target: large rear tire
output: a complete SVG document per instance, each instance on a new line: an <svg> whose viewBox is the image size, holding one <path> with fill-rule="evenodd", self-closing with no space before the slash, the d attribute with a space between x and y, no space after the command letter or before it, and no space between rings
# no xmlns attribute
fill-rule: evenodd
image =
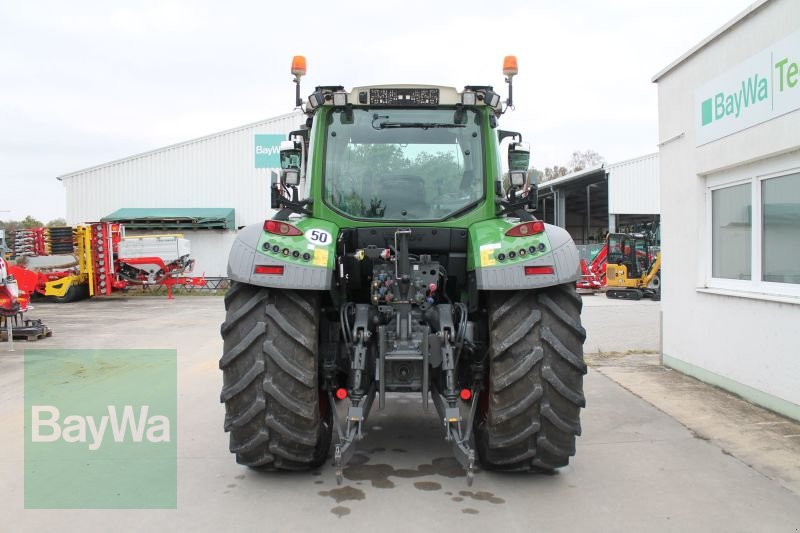
<svg viewBox="0 0 800 533"><path fill-rule="evenodd" d="M583 358L583 344L586 335L580 321L582 302L572 283L543 290L489 293L490 359L487 399L476 429L476 445L482 465L487 469L519 471L550 471L567 465L570 457L574 455L576 437L581 434L580 411L585 405L583 378L587 371Z"/></svg>
<svg viewBox="0 0 800 533"><path fill-rule="evenodd" d="M225 431L230 433L230 451L235 454L238 463L263 470L301 470L314 468L322 464L328 456L332 433L331 414L323 397L321 402L318 374L318 350L319 296L314 292L271 289L233 282L225 297L226 318L220 329L225 344L219 365L223 372L223 387L220 399L226 406Z"/></svg>

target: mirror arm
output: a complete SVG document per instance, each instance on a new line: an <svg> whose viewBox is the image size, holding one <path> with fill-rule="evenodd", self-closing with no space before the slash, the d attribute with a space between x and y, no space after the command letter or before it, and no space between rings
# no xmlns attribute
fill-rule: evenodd
<svg viewBox="0 0 800 533"><path fill-rule="evenodd" d="M312 215L311 210L305 207L310 207L313 203L312 199L306 199L298 202L287 200L285 198L280 201L281 210L276 213L273 217L274 220L288 220L290 215L295 213L310 216Z"/></svg>
<svg viewBox="0 0 800 533"><path fill-rule="evenodd" d="M496 199L495 202L497 210L496 211L497 216L513 216L517 217L522 221L533 221L537 220L533 214L525 210L529 203L527 198L519 200L516 197L515 190L514 195L508 200Z"/></svg>

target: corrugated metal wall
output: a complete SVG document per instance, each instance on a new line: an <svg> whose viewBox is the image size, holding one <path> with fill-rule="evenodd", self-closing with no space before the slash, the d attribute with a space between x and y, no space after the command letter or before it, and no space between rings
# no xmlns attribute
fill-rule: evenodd
<svg viewBox="0 0 800 533"><path fill-rule="evenodd" d="M659 160L658 153L634 159L612 164L606 167L609 174L609 213L616 214L660 214L660 193Z"/></svg>
<svg viewBox="0 0 800 533"><path fill-rule="evenodd" d="M297 112L120 160L63 176L67 202L67 223L74 224L97 220L120 208L137 207L145 208L162 207L234 207L237 227L264 220L271 212L269 205L270 169L254 168L254 134L286 134L298 128L305 118Z"/></svg>

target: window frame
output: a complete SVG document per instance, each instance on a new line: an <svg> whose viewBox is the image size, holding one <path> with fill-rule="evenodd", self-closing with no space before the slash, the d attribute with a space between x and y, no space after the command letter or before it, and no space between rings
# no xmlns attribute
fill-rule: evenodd
<svg viewBox="0 0 800 533"><path fill-rule="evenodd" d="M471 106L464 106L465 110L473 112L479 120L478 124L480 148L482 156L479 160L483 171L478 175L481 181L482 194L479 198L465 205L452 213L439 218L417 219L411 219L360 217L345 212L327 200L326 196L328 153L328 141L324 143L321 162L322 167L320 175L322 204L336 214L346 219L359 222L382 223L406 223L411 224L443 222L463 217L473 212L486 202L490 192L486 185L488 172L486 154L486 130L485 117L479 108ZM390 107L359 107L352 110L365 112L378 111L418 110L422 108ZM336 108L331 108L325 116L323 128L326 139L333 121L333 115ZM444 105L431 108L436 110L455 111L457 106Z"/></svg>
<svg viewBox="0 0 800 533"><path fill-rule="evenodd" d="M777 296L800 297L800 284L771 282L763 280L763 201L762 194L764 181L800 173L800 155L796 152L789 158L781 157L746 165L711 175L706 176L705 198L706 212L705 250L703 256L705 260L705 288L737 291L741 292ZM713 277L713 209L712 192L743 184L749 184L751 195L751 280L738 280Z"/></svg>

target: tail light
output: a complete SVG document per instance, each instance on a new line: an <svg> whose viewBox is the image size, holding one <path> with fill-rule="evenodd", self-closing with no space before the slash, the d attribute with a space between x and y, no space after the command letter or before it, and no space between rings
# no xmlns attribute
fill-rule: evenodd
<svg viewBox="0 0 800 533"><path fill-rule="evenodd" d="M343 388L338 388L335 393L337 399L342 400L343 400L348 397L348 393L347 389Z"/></svg>
<svg viewBox="0 0 800 533"><path fill-rule="evenodd" d="M273 220L266 220L263 227L265 232L283 236L298 236L303 235L303 231L290 224L284 222Z"/></svg>
<svg viewBox="0 0 800 533"><path fill-rule="evenodd" d="M554 270L553 266L525 266L524 271L525 275L554 275Z"/></svg>
<svg viewBox="0 0 800 533"><path fill-rule="evenodd" d="M284 266L280 265L256 265L254 271L255 274L270 275L284 275Z"/></svg>
<svg viewBox="0 0 800 533"><path fill-rule="evenodd" d="M505 232L505 236L518 237L525 237L542 233L545 229L545 224L541 221L534 221L532 222L527 222L514 226Z"/></svg>

